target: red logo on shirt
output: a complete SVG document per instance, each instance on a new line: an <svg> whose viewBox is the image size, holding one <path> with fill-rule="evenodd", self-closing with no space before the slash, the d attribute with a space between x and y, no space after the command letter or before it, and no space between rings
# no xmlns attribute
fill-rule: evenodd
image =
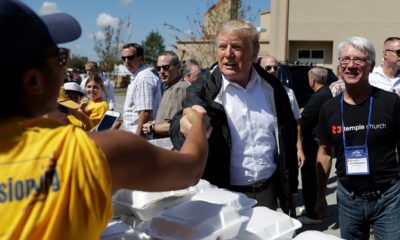
<svg viewBox="0 0 400 240"><path fill-rule="evenodd" d="M342 126L337 126L333 125L332 128L332 134L341 134L342 132Z"/></svg>

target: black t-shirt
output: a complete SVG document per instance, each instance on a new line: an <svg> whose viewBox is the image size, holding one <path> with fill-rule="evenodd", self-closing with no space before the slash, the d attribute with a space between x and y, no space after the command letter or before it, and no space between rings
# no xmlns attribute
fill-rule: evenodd
<svg viewBox="0 0 400 240"><path fill-rule="evenodd" d="M371 173L367 175L347 176L345 165L340 106L340 101L342 94L326 102L321 109L319 122L318 133L321 145L333 146L333 154L337 157L336 168L336 172L341 183L350 191L359 192L369 190L378 190L384 188L392 180L398 177L399 173L399 167L396 157L396 145L400 138L400 98L395 94L381 90L376 88L372 88L373 101L371 115L371 128L369 132L368 139L369 169ZM366 136L370 98L358 105L349 105L344 101L343 107L344 115L344 126L347 146L364 145Z"/></svg>

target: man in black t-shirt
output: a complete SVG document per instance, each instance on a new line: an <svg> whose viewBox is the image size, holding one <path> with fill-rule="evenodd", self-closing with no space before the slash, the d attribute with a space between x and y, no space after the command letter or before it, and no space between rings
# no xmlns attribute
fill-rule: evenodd
<svg viewBox="0 0 400 240"><path fill-rule="evenodd" d="M316 210L320 217L326 217L326 207L325 190L331 166L331 155L337 156L336 166L338 179L337 190L337 195L339 214L339 224L342 238L349 239L369 239L370 227L371 225L376 239L400 239L400 194L399 167L396 157L396 144L400 139L400 98L396 95L370 86L368 82L368 76L374 65L375 53L374 47L367 39L359 37L351 37L340 43L338 47L340 70L346 85L346 90L338 96L326 102L321 109L318 131L320 142L317 160L317 170L319 190Z"/></svg>

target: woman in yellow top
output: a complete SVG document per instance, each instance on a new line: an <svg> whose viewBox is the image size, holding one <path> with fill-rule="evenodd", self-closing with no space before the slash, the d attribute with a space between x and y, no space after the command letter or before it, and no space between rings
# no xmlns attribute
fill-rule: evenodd
<svg viewBox="0 0 400 240"><path fill-rule="evenodd" d="M103 81L99 76L95 75L88 79L85 85L87 95L89 99L83 99L81 107L83 111L91 120L94 126L98 125L98 124L106 112L109 108L108 104L106 100L102 98L102 93L105 92L107 96L107 93Z"/></svg>
<svg viewBox="0 0 400 240"><path fill-rule="evenodd" d="M207 116L192 109L184 109L190 127L185 143L179 153L155 147L140 137L124 131L114 130L98 132L87 132L71 124L63 125L53 120L42 118L43 114L56 110L59 105L56 100L61 86L65 78L65 68L68 58L68 49L57 47L56 43L64 43L77 39L81 34L80 25L71 15L61 13L39 16L20 1L4 0L0 2L0 64L1 79L0 102L5 102L12 98L14 103L3 106L0 112L0 239L99 239L101 234L112 214L111 193L120 188L148 191L164 191L185 188L197 183L202 175L206 162L208 150L207 138L209 134ZM25 44L28 38L30 45Z"/></svg>

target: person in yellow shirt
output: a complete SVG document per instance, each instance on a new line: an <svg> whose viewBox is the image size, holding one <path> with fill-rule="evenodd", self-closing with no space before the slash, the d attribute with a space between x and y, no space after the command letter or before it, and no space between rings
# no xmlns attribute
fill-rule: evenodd
<svg viewBox="0 0 400 240"><path fill-rule="evenodd" d="M80 102L80 98L84 94L78 95L75 91L69 90L65 90L65 87L69 88L64 83L64 87L61 87L57 101L59 104L58 108L54 111L48 113L43 116L46 118L56 120L64 124L72 124L85 130L86 131L92 130L94 126L92 122L88 116L79 110L81 106L79 103ZM80 88L79 84L73 83L75 84Z"/></svg>
<svg viewBox="0 0 400 240"><path fill-rule="evenodd" d="M65 76L65 65L68 59L68 49L57 47L56 43L64 43L77 39L81 34L80 24L71 16L63 12L39 17L29 8L18 0L5 0L0 2L0 31L3 35L0 39L0 66L2 85L0 92L0 101L5 102L13 98L13 104L6 104L0 113L0 239L98 239L111 216L111 196L114 191L122 188L149 191L162 191L186 188L197 183L203 172L208 152L207 138L211 132L206 114L189 109L185 109L185 116L190 120L185 127L190 127L186 140L180 152L169 151L154 146L134 134L117 130L110 130L99 132L87 132L73 125L64 125L53 120L42 118L43 114L54 111L59 105L56 100Z"/></svg>
<svg viewBox="0 0 400 240"><path fill-rule="evenodd" d="M88 98L83 100L81 104L81 107L84 113L89 117L92 122L94 126L98 125L104 115L109 108L107 101L103 99L102 94L105 93L107 94L103 81L99 76L93 75L86 81L85 86Z"/></svg>

